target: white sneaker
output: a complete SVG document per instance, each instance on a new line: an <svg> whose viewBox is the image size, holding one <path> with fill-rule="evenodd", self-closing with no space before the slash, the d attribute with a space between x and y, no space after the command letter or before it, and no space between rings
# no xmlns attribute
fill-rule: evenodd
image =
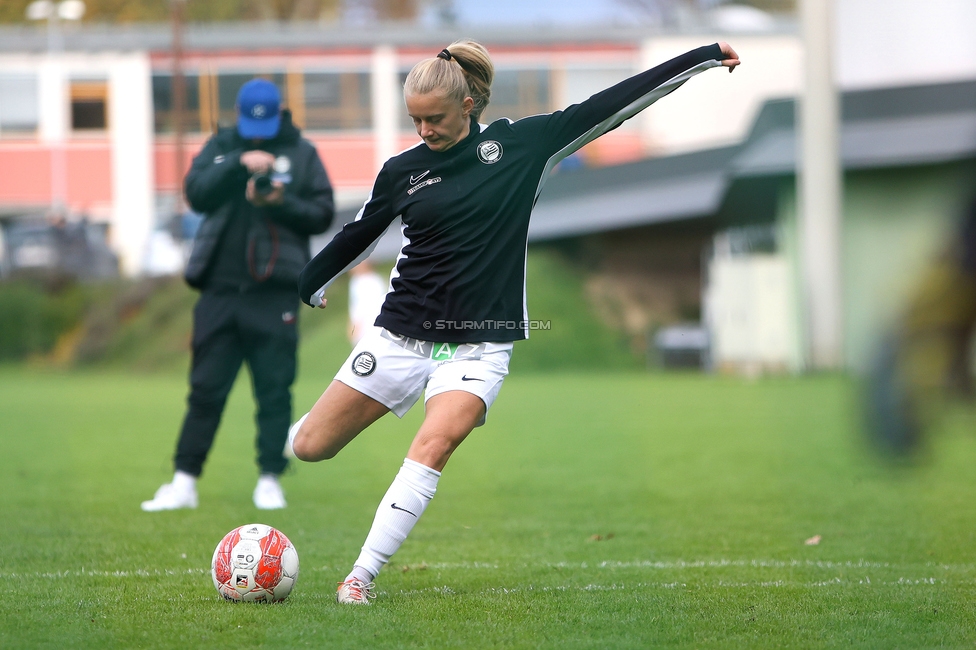
<svg viewBox="0 0 976 650"><path fill-rule="evenodd" d="M374 592L375 586L374 582L365 583L356 579L351 579L338 584L336 599L338 603L369 605L371 600L376 597Z"/></svg>
<svg viewBox="0 0 976 650"><path fill-rule="evenodd" d="M178 487L173 483L166 483L159 488L152 499L141 503L141 510L148 512L153 512L189 508L196 508L198 504L197 492L193 486Z"/></svg>
<svg viewBox="0 0 976 650"><path fill-rule="evenodd" d="M286 507L286 503L283 490L280 485L276 476L269 474L260 476L253 494L253 501L255 506L259 509L266 510L281 509Z"/></svg>

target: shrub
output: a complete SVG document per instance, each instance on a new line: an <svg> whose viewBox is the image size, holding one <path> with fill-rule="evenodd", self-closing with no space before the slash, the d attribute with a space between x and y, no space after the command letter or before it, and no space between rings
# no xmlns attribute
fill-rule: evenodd
<svg viewBox="0 0 976 650"><path fill-rule="evenodd" d="M60 336L78 325L85 311L86 293L82 287L71 285L55 289L46 289L43 285L22 281L0 284L0 360L5 361L23 359L31 355L46 354L52 350Z"/></svg>

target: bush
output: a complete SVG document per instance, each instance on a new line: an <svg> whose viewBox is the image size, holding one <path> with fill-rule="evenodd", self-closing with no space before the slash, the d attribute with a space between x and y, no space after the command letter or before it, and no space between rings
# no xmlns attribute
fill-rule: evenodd
<svg viewBox="0 0 976 650"><path fill-rule="evenodd" d="M43 285L20 281L0 284L0 360L5 361L25 359L30 356L49 353L62 335L78 326L84 314L87 300L86 291L75 284L55 289L46 289Z"/></svg>
<svg viewBox="0 0 976 650"><path fill-rule="evenodd" d="M614 330L602 322L584 292L585 272L580 266L574 265L555 249L544 247L532 247L529 253L527 265L527 295L529 316L541 329L530 330L529 340L516 343L511 364L513 371L543 371L581 369L604 370L636 369L641 367L641 358L630 351L625 333Z"/></svg>

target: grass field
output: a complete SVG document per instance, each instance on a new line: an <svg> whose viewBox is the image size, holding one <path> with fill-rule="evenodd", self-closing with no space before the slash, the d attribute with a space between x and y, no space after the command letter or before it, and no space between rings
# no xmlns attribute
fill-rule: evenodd
<svg viewBox="0 0 976 650"><path fill-rule="evenodd" d="M976 642L976 443L971 412L961 412L940 431L924 464L891 468L871 457L855 435L853 386L839 377L747 382L691 375L603 374L514 374L485 425L456 453L424 518L378 581L379 596L372 607L340 607L333 590L357 554L377 504L401 462L421 414L415 409L402 422L388 416L331 462L300 466L284 479L290 505L284 512L258 512L249 501L255 478L248 383L238 382L200 489L201 506L194 511L145 514L137 506L170 476L170 458L182 410L186 379L178 374L143 376L115 372L60 374L11 368L0 370L0 577L0 648L273 647L601 648L972 647ZM275 606L234 605L220 601L210 582L209 563L214 546L231 527L257 521L280 527L294 542L301 556L301 576L290 600ZM308 406L325 384L325 374L309 372L296 387L296 409ZM819 534L818 546L803 543Z"/></svg>

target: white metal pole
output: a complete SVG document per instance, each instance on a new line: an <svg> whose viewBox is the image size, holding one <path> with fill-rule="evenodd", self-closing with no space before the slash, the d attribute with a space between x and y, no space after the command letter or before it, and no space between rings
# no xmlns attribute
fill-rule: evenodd
<svg viewBox="0 0 976 650"><path fill-rule="evenodd" d="M843 296L841 282L842 193L843 177L840 154L840 99L833 75L833 0L801 0L800 5L804 52L805 86L798 105L799 147L797 184L801 265L804 300L807 367L816 370L840 369L843 364Z"/></svg>
<svg viewBox="0 0 976 650"><path fill-rule="evenodd" d="M58 130L58 135L51 143L50 173L51 177L51 207L54 217L61 218L67 216L67 167L65 145L65 134L71 125L64 123ZM63 57L63 45L60 22L57 10L53 6L47 18L48 38L48 50L50 59L55 62L60 74L64 72ZM62 111L62 120L66 117ZM60 83L65 84L63 77Z"/></svg>
<svg viewBox="0 0 976 650"><path fill-rule="evenodd" d="M372 123L374 146L374 163L377 172L390 157L396 154L398 142L398 126L400 113L404 111L402 95L398 87L397 55L395 49L389 46L377 46L373 51L371 69Z"/></svg>

